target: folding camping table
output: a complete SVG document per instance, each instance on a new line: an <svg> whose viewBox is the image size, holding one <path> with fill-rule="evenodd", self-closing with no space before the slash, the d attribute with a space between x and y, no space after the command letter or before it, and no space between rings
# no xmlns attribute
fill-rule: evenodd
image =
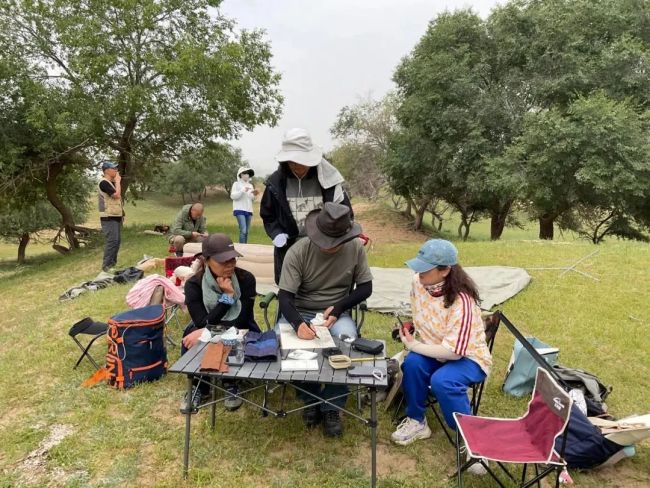
<svg viewBox="0 0 650 488"><path fill-rule="evenodd" d="M282 372L280 360L285 359L290 351L284 349L278 353L278 360L270 362L246 362L240 367L230 366L228 373L208 372L200 372L200 366L207 344L200 342L182 356L168 371L187 375L187 392L191 395L194 380L210 383L212 394L211 399L198 408L211 407L211 426L214 430L216 423L216 405L225 398L216 399L216 390L227 393L216 380L253 380L253 385L241 389L236 396L248 404L260 409L263 416L284 417L292 413L299 412L308 407L303 405L284 410L285 388L282 389L282 398L278 408L274 408L269 405L268 393L272 385L290 386L297 391L304 391L297 382L321 383L348 386L349 390L344 396L354 395L359 391L368 390L371 396L370 418L366 418L350 410L332 405L331 401L341 397L322 398L312 394L316 401L310 405L317 405L325 403L335 406L339 411L362 422L371 429L371 486L376 487L377 404L376 399L377 388L387 386L387 376L380 381L372 377L349 377L346 369L334 370L324 358L320 349L314 349L318 354L319 371L304 371ZM183 467L183 473L186 478L188 472L190 445L190 432L192 413L186 413ZM351 358L369 356L352 349L349 344L335 338L338 347ZM387 372L387 362L384 358L370 361L365 361L356 364L373 365ZM263 394L262 403L250 398L250 393L261 390ZM376 357L381 358L385 356L385 342L384 352Z"/></svg>

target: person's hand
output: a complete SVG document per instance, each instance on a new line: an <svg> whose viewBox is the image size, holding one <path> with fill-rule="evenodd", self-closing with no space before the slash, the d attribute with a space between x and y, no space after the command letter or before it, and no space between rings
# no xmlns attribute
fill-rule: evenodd
<svg viewBox="0 0 650 488"><path fill-rule="evenodd" d="M281 233L276 236L272 241L274 246L279 248L283 247L287 244L288 236L286 233Z"/></svg>
<svg viewBox="0 0 650 488"><path fill-rule="evenodd" d="M122 177L121 176L119 172L116 172L114 179L114 182L118 183L120 182Z"/></svg>
<svg viewBox="0 0 650 488"><path fill-rule="evenodd" d="M413 335L406 329L404 328L399 328L399 335L402 342L406 349L411 350L414 345L418 343L418 341L414 339Z"/></svg>
<svg viewBox="0 0 650 488"><path fill-rule="evenodd" d="M335 307L331 306L327 308L323 314L325 321L323 325L324 326L328 328L328 329L331 328L338 319L338 317L331 315L334 308Z"/></svg>
<svg viewBox="0 0 650 488"><path fill-rule="evenodd" d="M316 336L314 330L309 327L305 322L302 322L298 328L297 333L298 338L305 340L313 340Z"/></svg>
<svg viewBox="0 0 650 488"><path fill-rule="evenodd" d="M233 285L231 278L227 277L217 277L217 283L219 287L222 291L224 293L233 297L235 293Z"/></svg>
<svg viewBox="0 0 650 488"><path fill-rule="evenodd" d="M182 342L184 346L188 349L190 349L197 344L198 341L203 332L204 328L201 328L196 330L189 333L189 334L182 338Z"/></svg>

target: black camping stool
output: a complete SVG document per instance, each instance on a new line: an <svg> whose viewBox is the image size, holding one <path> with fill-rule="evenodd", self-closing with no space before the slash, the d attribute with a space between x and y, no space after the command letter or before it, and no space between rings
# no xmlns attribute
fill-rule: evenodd
<svg viewBox="0 0 650 488"><path fill-rule="evenodd" d="M83 352L72 369L76 369L85 356L94 366L96 370L101 368L89 353L89 350L95 341L106 334L108 327L107 323L100 322L96 322L88 316L73 325L69 331L69 335L81 350ZM85 347L77 337L80 334L84 334L92 337Z"/></svg>

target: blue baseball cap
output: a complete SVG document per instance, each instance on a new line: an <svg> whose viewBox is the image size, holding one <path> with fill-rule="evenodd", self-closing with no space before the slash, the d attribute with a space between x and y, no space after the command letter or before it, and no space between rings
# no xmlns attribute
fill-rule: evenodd
<svg viewBox="0 0 650 488"><path fill-rule="evenodd" d="M424 244L420 249L416 257L404 263L414 271L418 273L423 273L429 271L434 268L440 266L450 266L458 264L458 252L455 246L449 241L441 239L431 239Z"/></svg>
<svg viewBox="0 0 650 488"><path fill-rule="evenodd" d="M101 164L101 170L103 171L107 169L116 169L118 168L118 164L112 161L110 161L106 160L108 161L103 161Z"/></svg>

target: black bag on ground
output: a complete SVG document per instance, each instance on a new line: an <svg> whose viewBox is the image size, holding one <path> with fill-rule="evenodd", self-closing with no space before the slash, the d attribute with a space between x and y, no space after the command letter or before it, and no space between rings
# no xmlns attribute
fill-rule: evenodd
<svg viewBox="0 0 650 488"><path fill-rule="evenodd" d="M114 282L121 284L138 281L144 276L144 271L134 267L129 267L122 270L116 271L113 278Z"/></svg>
<svg viewBox="0 0 650 488"><path fill-rule="evenodd" d="M566 438L565 459L569 468L584 469L592 469L604 463L611 457L624 448L624 447L608 439L603 435L598 427L594 426L576 405L573 405L569 421L566 432ZM555 447L556 451L560 452L564 436L559 436L555 442Z"/></svg>
<svg viewBox="0 0 650 488"><path fill-rule="evenodd" d="M599 416L607 413L607 406L604 401L611 392L613 387L604 385L595 375L583 370L559 365L553 367L558 376L567 387L571 389L578 389L582 391L584 395L587 407L587 415L591 417Z"/></svg>

